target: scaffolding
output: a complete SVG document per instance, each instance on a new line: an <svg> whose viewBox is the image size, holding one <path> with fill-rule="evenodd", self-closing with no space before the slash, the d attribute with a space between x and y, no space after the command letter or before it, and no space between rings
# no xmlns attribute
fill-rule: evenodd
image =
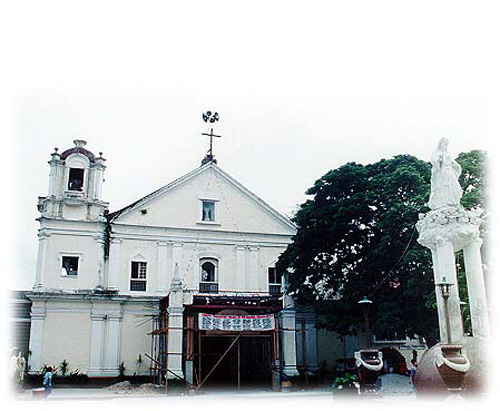
<svg viewBox="0 0 500 411"><path fill-rule="evenodd" d="M247 293L228 291L223 291L215 295L198 294L193 297L193 303L185 308L184 322L182 329L184 334L183 343L183 363L186 369L185 378L168 369L168 356L169 352L168 341L168 297L163 298L159 303L159 314L152 319L151 340L151 353L145 355L151 360L150 373L152 383L168 385L168 377L174 378L183 382L196 391L200 389L209 379L234 347L237 353L237 386L239 391L241 384L241 370L240 347L241 339L246 337L255 338L269 338L269 367L272 374L273 388L275 384L275 375L279 377L281 367L280 350L280 333L281 331L277 320L273 331L204 331L198 327L197 314L201 312L209 312L216 313L222 310L241 311L256 314L275 314L282 310L281 295L264 293ZM202 350L206 345L203 340L212 337L225 337L231 341L216 363L205 370L202 369L203 356L208 354Z"/></svg>

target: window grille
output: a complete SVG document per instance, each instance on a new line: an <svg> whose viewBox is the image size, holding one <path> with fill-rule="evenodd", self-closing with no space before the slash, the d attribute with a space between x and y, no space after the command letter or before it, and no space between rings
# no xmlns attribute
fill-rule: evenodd
<svg viewBox="0 0 500 411"><path fill-rule="evenodd" d="M269 291L270 295L281 294L282 278L282 274L274 267L269 267L268 270L268 277Z"/></svg>
<svg viewBox="0 0 500 411"><path fill-rule="evenodd" d="M146 291L146 286L147 280L146 282L147 272L147 262L141 262L133 261L131 264L131 274L130 287L130 291Z"/></svg>

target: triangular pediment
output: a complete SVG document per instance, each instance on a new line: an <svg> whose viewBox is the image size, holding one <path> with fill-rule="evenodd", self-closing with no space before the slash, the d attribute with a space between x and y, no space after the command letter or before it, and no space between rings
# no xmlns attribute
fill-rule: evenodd
<svg viewBox="0 0 500 411"><path fill-rule="evenodd" d="M295 231L295 226L290 220L270 206L226 173L219 167L213 163L209 163L172 182L128 206L110 215L110 221L115 223L159 227L186 228L203 228L216 230L256 233L294 235ZM210 202L214 204L214 221L203 221L202 214L203 202Z"/></svg>

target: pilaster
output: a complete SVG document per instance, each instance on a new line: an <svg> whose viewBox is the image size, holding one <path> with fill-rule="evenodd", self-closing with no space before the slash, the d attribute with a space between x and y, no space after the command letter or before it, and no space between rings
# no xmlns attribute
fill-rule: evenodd
<svg viewBox="0 0 500 411"><path fill-rule="evenodd" d="M100 289L104 289L104 269L105 249L105 245L106 239L104 233L101 233L94 236L97 244L97 256L96 254L97 263L95 283L95 288Z"/></svg>
<svg viewBox="0 0 500 411"><path fill-rule="evenodd" d="M103 357L104 339L105 319L106 317L104 313L100 312L92 312L91 315L91 338L90 355L89 372L89 376L98 376L102 375L103 369Z"/></svg>
<svg viewBox="0 0 500 411"><path fill-rule="evenodd" d="M43 355L44 323L46 315L45 305L45 301L33 301L31 309L31 318L30 345L31 354L29 361L30 372L37 372L43 367Z"/></svg>
<svg viewBox="0 0 500 411"><path fill-rule="evenodd" d="M259 247L257 246L248 246L249 256L249 272L247 278L247 290L252 291L259 291Z"/></svg>
<svg viewBox="0 0 500 411"><path fill-rule="evenodd" d="M44 229L40 229L38 234L39 240L37 262L35 278L35 282L33 288L35 290L39 290L43 288L44 284L44 276L45 266L46 254L48 239L51 235Z"/></svg>
<svg viewBox="0 0 500 411"><path fill-rule="evenodd" d="M235 290L245 290L245 254L246 256L245 246L239 245L235 247L236 257L236 279Z"/></svg>
<svg viewBox="0 0 500 411"><path fill-rule="evenodd" d="M105 369L104 372L111 375L115 376L119 374L119 370L121 354L121 331L123 314L121 313L108 313L107 316L106 357Z"/></svg>
<svg viewBox="0 0 500 411"><path fill-rule="evenodd" d="M113 290L119 290L120 283L119 280L120 269L121 257L121 252L122 238L112 238L110 242L109 260L108 277L108 289Z"/></svg>
<svg viewBox="0 0 500 411"><path fill-rule="evenodd" d="M163 295L167 294L168 288L168 277L167 266L168 262L167 259L168 243L159 241L157 243L157 293Z"/></svg>

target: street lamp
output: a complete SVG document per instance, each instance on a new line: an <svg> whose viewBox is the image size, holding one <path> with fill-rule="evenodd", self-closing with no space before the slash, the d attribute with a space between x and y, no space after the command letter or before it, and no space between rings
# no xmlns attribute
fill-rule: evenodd
<svg viewBox="0 0 500 411"><path fill-rule="evenodd" d="M372 301L367 299L367 296L364 296L362 300L358 301L358 304L361 304L363 308L365 327L366 348L369 349L371 348L371 340L369 322L369 308L371 303L372 305Z"/></svg>
<svg viewBox="0 0 500 411"><path fill-rule="evenodd" d="M436 284L439 288L442 297L444 302L445 319L446 327L447 339L447 343L450 344L451 342L451 328L449 314L448 304L448 300L450 296L450 289L453 284L448 282L447 281L446 277L442 277L442 281L440 283Z"/></svg>

